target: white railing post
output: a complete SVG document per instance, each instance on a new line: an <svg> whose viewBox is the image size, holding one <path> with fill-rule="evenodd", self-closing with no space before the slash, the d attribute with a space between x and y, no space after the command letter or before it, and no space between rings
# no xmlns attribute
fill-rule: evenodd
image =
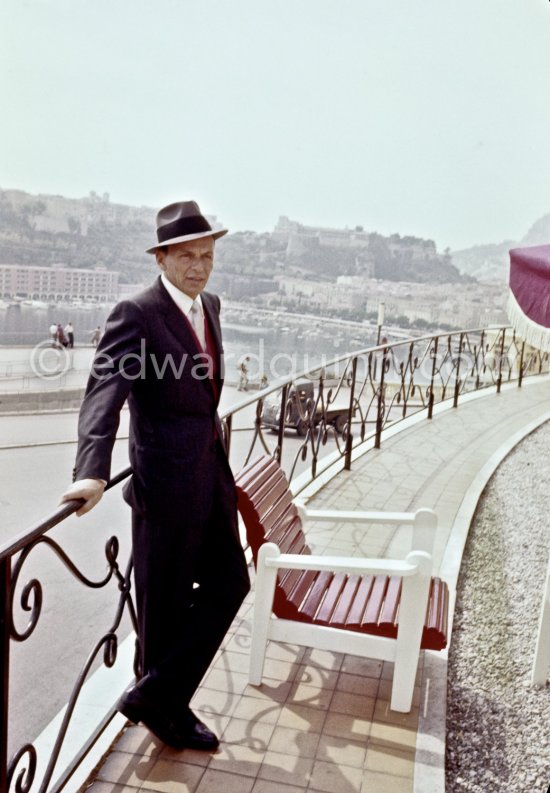
<svg viewBox="0 0 550 793"><path fill-rule="evenodd" d="M549 563L545 583L541 608L533 666L532 669L531 681L532 685L545 685L547 679L550 666L550 560Z"/></svg>

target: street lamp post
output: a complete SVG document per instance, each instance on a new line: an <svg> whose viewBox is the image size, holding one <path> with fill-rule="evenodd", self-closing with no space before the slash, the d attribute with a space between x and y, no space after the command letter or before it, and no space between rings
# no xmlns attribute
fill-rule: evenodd
<svg viewBox="0 0 550 793"><path fill-rule="evenodd" d="M380 343L382 324L383 326L385 315L385 302L379 302L378 306L377 329L377 340L376 345L378 346Z"/></svg>

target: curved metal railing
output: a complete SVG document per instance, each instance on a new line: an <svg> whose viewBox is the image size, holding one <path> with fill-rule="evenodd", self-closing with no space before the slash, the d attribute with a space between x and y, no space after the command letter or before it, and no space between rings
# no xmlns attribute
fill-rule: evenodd
<svg viewBox="0 0 550 793"><path fill-rule="evenodd" d="M369 439L379 449L385 430L416 413L424 412L426 418L431 419L437 404L446 403L456 407L465 394L492 388L499 393L504 383L516 382L520 387L525 377L546 373L550 370L549 355L530 348L508 327L491 329L477 329L416 338L366 349L334 358L318 369L294 373L235 406L223 416L231 462L234 470L239 470L256 451L268 452L279 460L291 481L301 474L299 488L305 487L336 459L344 458L346 468L350 469L353 450Z"/></svg>
<svg viewBox="0 0 550 793"><path fill-rule="evenodd" d="M85 755L114 715L114 707L66 768L56 769L76 702L93 665L101 656L107 668L115 663L122 617L127 612L135 630L136 616L131 594L131 557L122 570L118 557L118 539L113 535L105 545L106 571L96 579L85 576L48 532L77 510L81 502L68 502L50 516L0 548L0 668L2 680L0 739L0 791L30 793L62 790ZM504 383L522 383L526 377L550 373L550 356L527 347L510 328L468 330L425 337L374 347L334 358L315 370L297 372L246 398L221 415L232 469L239 470L256 452L267 452L278 459L297 490L305 487L337 459L350 469L354 450L366 441L379 448L386 429L421 411L430 420L438 403L447 403L455 408L466 394L490 388L499 393ZM83 586L95 588L115 587L113 617L107 630L90 648L75 682L51 754L42 764L45 769L40 779L36 778L37 753L32 741L27 741L7 758L11 643L23 643L32 635L40 619L43 595L43 585L35 577L23 584L25 566L35 547L47 547ZM16 626L16 607L29 617L23 630ZM129 467L113 478L107 487L112 488L131 474Z"/></svg>

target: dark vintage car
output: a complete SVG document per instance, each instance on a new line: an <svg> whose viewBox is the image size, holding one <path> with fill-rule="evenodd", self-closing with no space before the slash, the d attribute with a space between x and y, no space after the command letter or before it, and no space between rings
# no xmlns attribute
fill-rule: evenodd
<svg viewBox="0 0 550 793"><path fill-rule="evenodd" d="M309 425L309 417L308 412L313 405L315 398L315 384L307 379L296 383L290 390L287 397L287 401L285 421L285 428L294 428L299 436L304 436L307 432ZM281 392L268 395L265 399L262 416L262 425L275 431L279 430L281 411ZM325 401L325 418L327 423L333 426L338 433L343 433L349 414L349 405L344 402L332 404L327 407ZM323 416L322 404L318 404L313 419L314 426L318 424Z"/></svg>

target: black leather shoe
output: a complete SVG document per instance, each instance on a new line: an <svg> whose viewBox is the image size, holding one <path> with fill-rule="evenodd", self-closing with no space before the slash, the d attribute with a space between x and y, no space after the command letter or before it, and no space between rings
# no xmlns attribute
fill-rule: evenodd
<svg viewBox="0 0 550 793"><path fill-rule="evenodd" d="M184 717L183 725L186 736L186 747L201 750L215 750L219 745L219 741L216 735L189 709L188 709Z"/></svg>
<svg viewBox="0 0 550 793"><path fill-rule="evenodd" d="M180 750L186 747L186 733L182 726L164 712L158 702L148 697L137 686L123 695L117 703L116 707L126 718L135 723L141 722L157 737L164 743L173 748Z"/></svg>
<svg viewBox="0 0 550 793"><path fill-rule="evenodd" d="M126 718L135 723L141 722L157 737L164 743L173 748L179 750L186 748L211 751L217 748L219 744L217 736L188 709L182 717L178 718L168 715L158 701L148 696L138 685L127 692L121 697L116 706L118 711L122 713Z"/></svg>

